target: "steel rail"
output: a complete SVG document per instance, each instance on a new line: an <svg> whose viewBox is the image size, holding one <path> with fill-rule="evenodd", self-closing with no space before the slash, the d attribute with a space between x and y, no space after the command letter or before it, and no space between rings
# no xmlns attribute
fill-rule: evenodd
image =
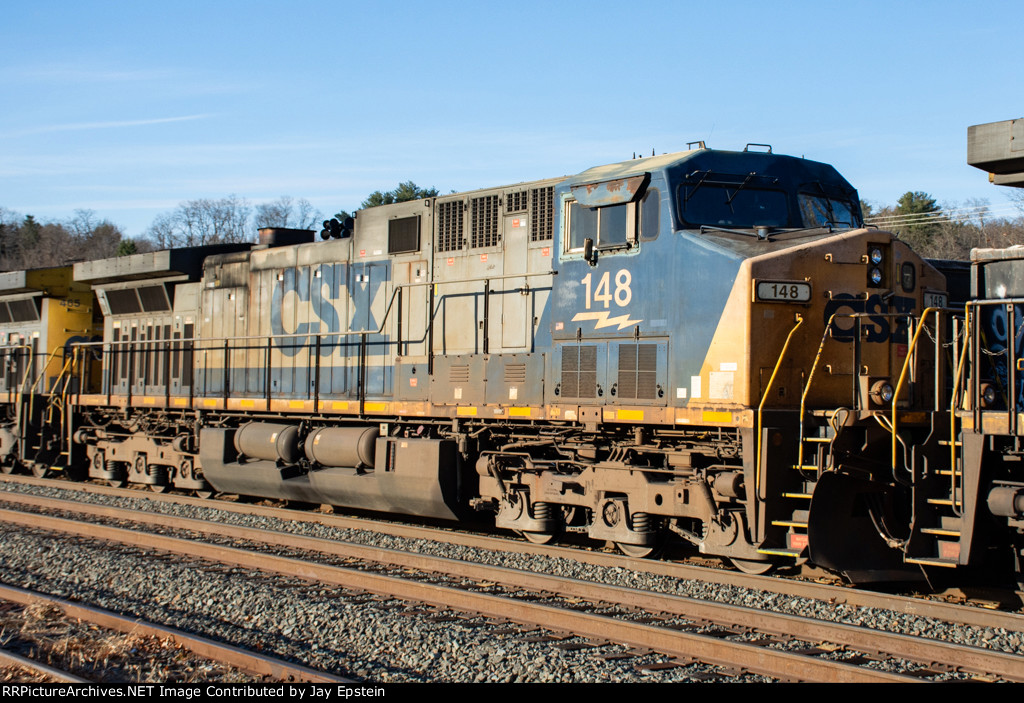
<svg viewBox="0 0 1024 703"><path fill-rule="evenodd" d="M557 545L540 545L518 540L330 514L303 512L292 509L229 502L82 483L63 482L59 485L65 490L104 496L127 496L156 503L168 503L200 507L243 515L255 515L288 521L322 525L334 528L378 532L398 537L420 539L468 547L562 558L602 567L637 569L655 575L772 592L784 595L817 599L833 604L884 609L904 614L934 618L975 627L1003 628L1024 631L1024 615L1000 610L869 591L861 589L771 576L746 574L736 571L647 559L638 560L620 555L575 549ZM18 501L20 495L2 491L3 482L52 487L55 481L25 476L0 475L0 500Z"/></svg>
<svg viewBox="0 0 1024 703"><path fill-rule="evenodd" d="M361 571L211 544L37 514L0 510L0 520L25 526L58 531L202 558L260 571L272 571L292 577L342 586L528 624L650 649L673 656L693 659L785 679L824 682L916 682L916 677L889 673L742 643L614 619L608 616L580 613L555 607ZM563 594L572 585L572 580L457 562L459 575L484 574L479 577L492 582L504 572L503 581L511 586ZM439 558L407 555L414 558L400 563L406 567L446 572ZM639 604L648 598L668 602L673 598L618 589ZM577 585L578 593L587 598L595 597L590 584ZM230 528L224 535L243 539L247 528ZM362 546L350 555L376 552L392 551ZM751 617L764 621L765 612L748 608ZM616 602L611 589L604 591L610 602ZM171 521L186 525L186 519L174 517ZM397 555L390 553L385 561L394 562ZM679 604L687 600L676 597Z"/></svg>
<svg viewBox="0 0 1024 703"><path fill-rule="evenodd" d="M20 667L51 678L60 683L88 684L93 682L70 673L22 656L6 650L0 650L0 666Z"/></svg>
<svg viewBox="0 0 1024 703"><path fill-rule="evenodd" d="M148 525L256 542L291 549L314 551L335 556L392 565L561 595L696 619L715 621L811 641L826 641L874 652L882 652L907 659L937 663L959 670L987 674L995 673L1007 679L1024 682L1024 657L981 648L973 648L840 623L825 622L803 617L673 595L644 591L453 559L338 541L229 525L155 513L142 513L114 507L70 504L59 508L95 516L132 520ZM54 499L27 497L23 504L39 507L53 507Z"/></svg>
<svg viewBox="0 0 1024 703"><path fill-rule="evenodd" d="M50 595L0 583L0 599L27 605L39 603L58 608L68 617L86 621L104 628L124 633L168 639L199 656L226 664L259 676L268 676L277 681L323 683L353 683L353 680L338 677L285 661L253 652L136 618L125 617L101 608L85 605Z"/></svg>

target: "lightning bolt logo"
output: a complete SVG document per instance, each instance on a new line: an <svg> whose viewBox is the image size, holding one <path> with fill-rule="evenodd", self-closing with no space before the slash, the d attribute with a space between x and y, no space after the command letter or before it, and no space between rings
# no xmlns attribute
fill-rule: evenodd
<svg viewBox="0 0 1024 703"><path fill-rule="evenodd" d="M617 325L619 330L638 324L643 320L630 320L628 314L610 317L610 311L599 311L597 312L587 312L577 313L574 317L572 321L595 321L595 329L601 329Z"/></svg>

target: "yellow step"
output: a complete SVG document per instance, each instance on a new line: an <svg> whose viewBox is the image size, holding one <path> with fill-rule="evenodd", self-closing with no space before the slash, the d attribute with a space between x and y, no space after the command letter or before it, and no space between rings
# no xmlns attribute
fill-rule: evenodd
<svg viewBox="0 0 1024 703"><path fill-rule="evenodd" d="M801 556L802 550L767 549L758 549L757 552L761 554L796 558Z"/></svg>
<svg viewBox="0 0 1024 703"><path fill-rule="evenodd" d="M959 565L957 561L948 559L930 558L907 558L904 560L908 563L930 566L937 566L947 568L955 568Z"/></svg>
<svg viewBox="0 0 1024 703"><path fill-rule="evenodd" d="M924 528L920 531L925 534L939 535L940 536L955 537L959 538L961 535L959 531L939 528Z"/></svg>

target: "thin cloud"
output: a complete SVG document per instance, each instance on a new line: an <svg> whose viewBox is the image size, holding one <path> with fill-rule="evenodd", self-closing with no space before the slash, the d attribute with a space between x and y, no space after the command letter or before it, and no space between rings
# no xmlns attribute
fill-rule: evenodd
<svg viewBox="0 0 1024 703"><path fill-rule="evenodd" d="M149 119L142 120L94 122L47 125L5 134L3 136L9 138L56 132L122 128L163 124L204 119L213 116L208 114Z"/></svg>
<svg viewBox="0 0 1024 703"><path fill-rule="evenodd" d="M160 69L154 70L125 70L98 68L88 68L67 64L53 64L41 67L33 66L8 68L0 72L0 82L55 82L79 84L84 83L108 83L145 82L170 78L175 75L173 71Z"/></svg>

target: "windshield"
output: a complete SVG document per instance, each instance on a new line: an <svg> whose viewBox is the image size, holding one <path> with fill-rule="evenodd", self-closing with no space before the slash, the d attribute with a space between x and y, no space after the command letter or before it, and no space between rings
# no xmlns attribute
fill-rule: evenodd
<svg viewBox="0 0 1024 703"><path fill-rule="evenodd" d="M747 228L759 226L778 227L789 227L789 219L786 192L755 187L741 183L734 184L698 182L682 182L678 189L678 199L681 219L694 226L707 225L734 228Z"/></svg>
<svg viewBox="0 0 1024 703"><path fill-rule="evenodd" d="M855 227L859 225L859 216L855 214L854 208L848 201L825 197L826 196L800 193L798 197L800 211L803 221L803 226L808 227L824 226L831 225L837 227Z"/></svg>

